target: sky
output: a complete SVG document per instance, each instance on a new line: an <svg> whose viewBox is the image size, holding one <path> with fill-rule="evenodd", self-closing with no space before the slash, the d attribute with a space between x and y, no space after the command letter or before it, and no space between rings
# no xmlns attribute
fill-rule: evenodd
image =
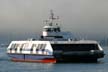
<svg viewBox="0 0 108 72"><path fill-rule="evenodd" d="M12 39L10 38L17 39L18 37L22 39L25 37L23 36L29 37L33 36L36 34L41 34L42 28L45 25L43 21L47 19L49 16L51 8L54 11L55 15L60 17L60 22L63 31L69 31L73 33L78 34L80 35L89 37L94 36L95 38L99 37L108 36L108 0L0 0L0 35L1 39L0 40L7 39Z"/></svg>

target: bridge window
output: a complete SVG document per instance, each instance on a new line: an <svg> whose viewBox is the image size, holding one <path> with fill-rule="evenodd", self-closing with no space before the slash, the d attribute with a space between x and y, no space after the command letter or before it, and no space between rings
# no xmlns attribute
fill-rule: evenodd
<svg viewBox="0 0 108 72"><path fill-rule="evenodd" d="M57 32L57 28L54 28L54 32Z"/></svg>
<svg viewBox="0 0 108 72"><path fill-rule="evenodd" d="M60 32L60 28L58 26L57 31Z"/></svg>
<svg viewBox="0 0 108 72"><path fill-rule="evenodd" d="M57 28L52 29L55 31L53 32L60 32L60 28L59 27Z"/></svg>
<svg viewBox="0 0 108 72"><path fill-rule="evenodd" d="M50 32L52 31L51 28L46 28L45 31Z"/></svg>

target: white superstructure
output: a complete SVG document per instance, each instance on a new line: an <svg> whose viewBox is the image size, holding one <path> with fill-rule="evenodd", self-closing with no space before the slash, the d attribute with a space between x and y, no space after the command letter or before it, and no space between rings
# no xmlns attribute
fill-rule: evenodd
<svg viewBox="0 0 108 72"><path fill-rule="evenodd" d="M49 41L12 41L9 46L8 49L7 53L11 53L22 54L38 54L43 55L41 54L48 55L52 55L53 51L51 45Z"/></svg>

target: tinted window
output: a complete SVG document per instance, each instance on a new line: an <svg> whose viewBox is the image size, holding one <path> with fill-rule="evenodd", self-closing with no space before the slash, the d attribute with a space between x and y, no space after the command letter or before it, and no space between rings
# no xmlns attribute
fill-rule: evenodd
<svg viewBox="0 0 108 72"><path fill-rule="evenodd" d="M70 51L87 51L94 50L98 50L98 48L97 44L52 44L53 49L56 50Z"/></svg>

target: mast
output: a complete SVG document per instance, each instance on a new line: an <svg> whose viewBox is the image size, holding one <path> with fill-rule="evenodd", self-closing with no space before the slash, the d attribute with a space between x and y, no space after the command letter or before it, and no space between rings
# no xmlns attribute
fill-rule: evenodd
<svg viewBox="0 0 108 72"><path fill-rule="evenodd" d="M49 19L52 19L53 20L57 18L54 18L54 15L53 10L50 10L50 14L51 14Z"/></svg>
<svg viewBox="0 0 108 72"><path fill-rule="evenodd" d="M51 26L53 25L53 21L56 20L60 19L59 18L59 16L55 17L54 16L53 10L50 10L50 15L49 20L50 20L52 21L48 24ZM59 25L57 23L54 25Z"/></svg>

